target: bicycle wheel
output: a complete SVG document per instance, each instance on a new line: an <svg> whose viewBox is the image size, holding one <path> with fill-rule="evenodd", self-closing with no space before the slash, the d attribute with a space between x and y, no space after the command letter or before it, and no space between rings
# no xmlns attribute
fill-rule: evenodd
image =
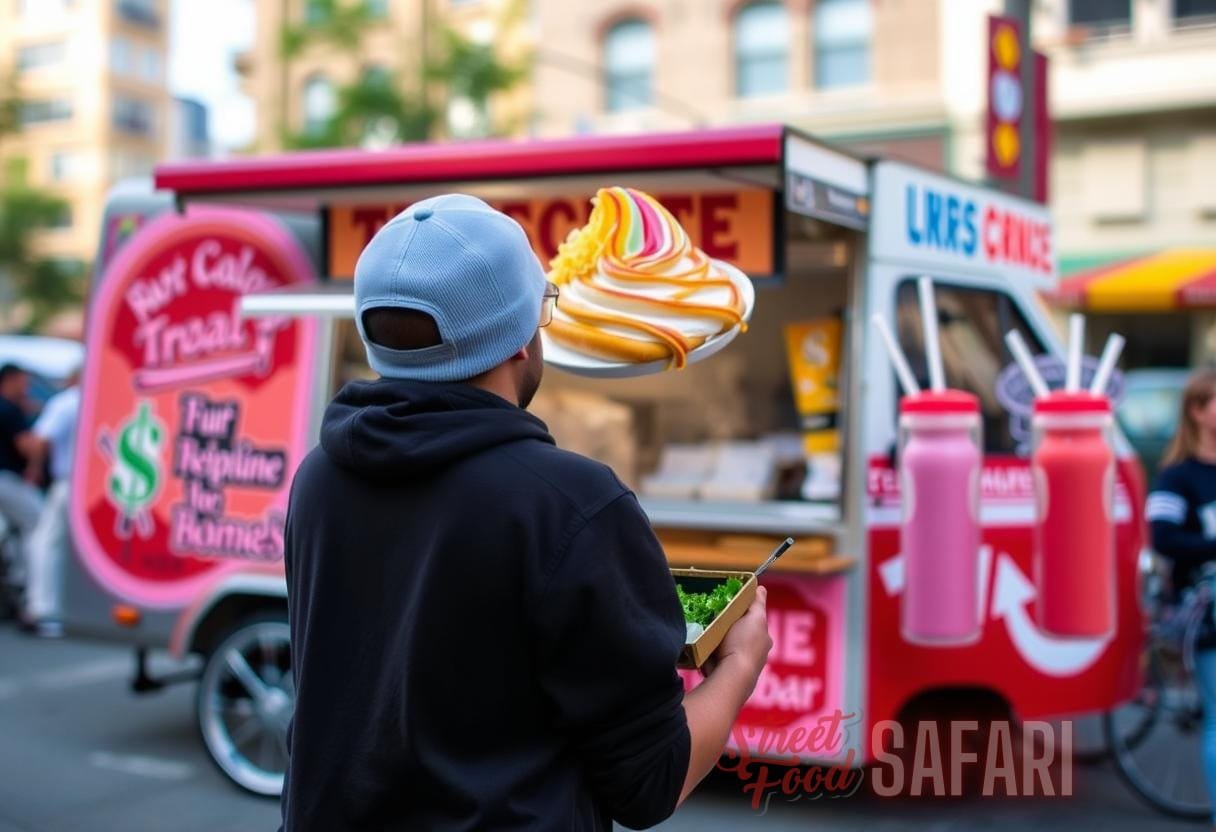
<svg viewBox="0 0 1216 832"><path fill-rule="evenodd" d="M1201 761L1202 703L1198 690L1176 651L1154 648L1148 655L1144 686L1136 698L1127 705L1104 716L1106 737L1118 773L1139 797L1159 812L1178 818L1201 819L1212 816L1212 802L1205 783Z"/></svg>

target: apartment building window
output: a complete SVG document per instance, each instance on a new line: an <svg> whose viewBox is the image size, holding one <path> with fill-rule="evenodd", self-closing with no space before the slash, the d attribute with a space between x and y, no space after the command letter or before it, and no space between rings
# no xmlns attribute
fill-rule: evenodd
<svg viewBox="0 0 1216 832"><path fill-rule="evenodd" d="M604 40L604 84L606 109L610 112L618 112L647 107L652 103L653 95L652 82L654 51L652 27L645 21L634 19L617 23L608 32Z"/></svg>
<svg viewBox="0 0 1216 832"><path fill-rule="evenodd" d="M388 16L389 0L365 0L366 4L365 7L369 15L376 18L383 18Z"/></svg>
<svg viewBox="0 0 1216 832"><path fill-rule="evenodd" d="M84 172L86 159L82 153L75 151L54 151L50 158L50 168L49 172L51 181L58 183L77 181L84 178Z"/></svg>
<svg viewBox="0 0 1216 832"><path fill-rule="evenodd" d="M303 95L304 130L308 135L315 136L324 132L334 114L337 105L335 89L331 81L324 75L318 74L312 76L305 81Z"/></svg>
<svg viewBox="0 0 1216 832"><path fill-rule="evenodd" d="M147 102L139 99L126 96L117 96L114 101L113 112L113 124L115 128L134 135L145 136L151 136L155 131L155 116L153 106Z"/></svg>
<svg viewBox="0 0 1216 832"><path fill-rule="evenodd" d="M789 27L787 13L783 2L767 1L747 4L736 15L734 26L735 70L735 93L741 97L746 97L784 92L788 86Z"/></svg>
<svg viewBox="0 0 1216 832"><path fill-rule="evenodd" d="M161 80L162 66L161 57L158 51L153 47L146 47L141 53L140 57L139 68L141 77L147 82L153 84L159 84Z"/></svg>
<svg viewBox="0 0 1216 832"><path fill-rule="evenodd" d="M122 75L128 77L135 74L135 47L130 41L123 37L115 37L110 40L110 69L117 75Z"/></svg>
<svg viewBox="0 0 1216 832"><path fill-rule="evenodd" d="M1130 31L1131 23L1131 0L1069 0L1069 24L1087 29L1097 34L1112 34Z"/></svg>
<svg viewBox="0 0 1216 832"><path fill-rule="evenodd" d="M18 51L17 58L17 66L20 71L32 71L60 64L64 61L66 54L66 45L64 41L58 40L22 46Z"/></svg>
<svg viewBox="0 0 1216 832"><path fill-rule="evenodd" d="M156 0L115 0L118 13L121 18L127 22L150 28L159 28L160 20Z"/></svg>
<svg viewBox="0 0 1216 832"><path fill-rule="evenodd" d="M873 27L872 0L816 0L813 24L813 44L816 86L821 89L830 89L855 86L867 83L871 77L871 57L870 52Z"/></svg>
<svg viewBox="0 0 1216 832"><path fill-rule="evenodd" d="M1173 0L1174 17L1176 22L1183 25L1198 23L1216 23L1216 0Z"/></svg>
<svg viewBox="0 0 1216 832"><path fill-rule="evenodd" d="M72 101L65 99L43 99L41 100L26 100L21 103L19 113L20 122L23 126L54 122L65 121L71 119L73 115Z"/></svg>
<svg viewBox="0 0 1216 832"><path fill-rule="evenodd" d="M20 16L25 19L47 19L63 15L73 7L73 0L19 0L18 9Z"/></svg>
<svg viewBox="0 0 1216 832"><path fill-rule="evenodd" d="M333 0L305 0L304 11L304 20L307 25L321 25L329 19L331 12Z"/></svg>

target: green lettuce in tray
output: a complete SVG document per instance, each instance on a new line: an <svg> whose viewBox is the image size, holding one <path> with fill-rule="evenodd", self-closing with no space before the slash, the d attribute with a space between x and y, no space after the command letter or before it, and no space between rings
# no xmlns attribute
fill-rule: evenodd
<svg viewBox="0 0 1216 832"><path fill-rule="evenodd" d="M731 577L717 586L710 592L687 592L677 583L676 590L683 609L684 616L687 623L699 625L703 628L707 627L714 619L730 602L743 586L739 579Z"/></svg>

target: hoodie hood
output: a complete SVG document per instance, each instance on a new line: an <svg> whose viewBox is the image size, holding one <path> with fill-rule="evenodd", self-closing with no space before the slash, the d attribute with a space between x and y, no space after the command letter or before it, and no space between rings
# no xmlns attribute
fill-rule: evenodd
<svg viewBox="0 0 1216 832"><path fill-rule="evenodd" d="M401 481L428 475L490 448L520 440L533 439L555 444L543 421L492 393L462 384L427 383L409 380L381 379L368 382L352 382L343 387L324 413L320 441L322 449L338 465L370 480Z"/></svg>

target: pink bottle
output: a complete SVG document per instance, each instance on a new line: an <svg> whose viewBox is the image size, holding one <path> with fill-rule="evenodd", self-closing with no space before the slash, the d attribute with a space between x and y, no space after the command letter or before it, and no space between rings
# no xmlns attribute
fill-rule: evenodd
<svg viewBox="0 0 1216 832"><path fill-rule="evenodd" d="M977 569L981 534L979 518L979 481L982 462L981 429L978 400L969 393L949 389L938 392L923 392L900 400L900 465L903 509L901 544L905 573L901 628L905 641L929 645L957 645L975 642L981 636Z"/></svg>
<svg viewBox="0 0 1216 832"><path fill-rule="evenodd" d="M1112 634L1115 624L1115 530L1113 512L1115 461L1110 438L1113 422L1109 399L1089 393L1055 391L1035 402L1033 421L1035 446L1031 461L1035 478L1037 507L1034 565L1038 592L1037 617L1041 629L1054 636L1092 638Z"/></svg>

